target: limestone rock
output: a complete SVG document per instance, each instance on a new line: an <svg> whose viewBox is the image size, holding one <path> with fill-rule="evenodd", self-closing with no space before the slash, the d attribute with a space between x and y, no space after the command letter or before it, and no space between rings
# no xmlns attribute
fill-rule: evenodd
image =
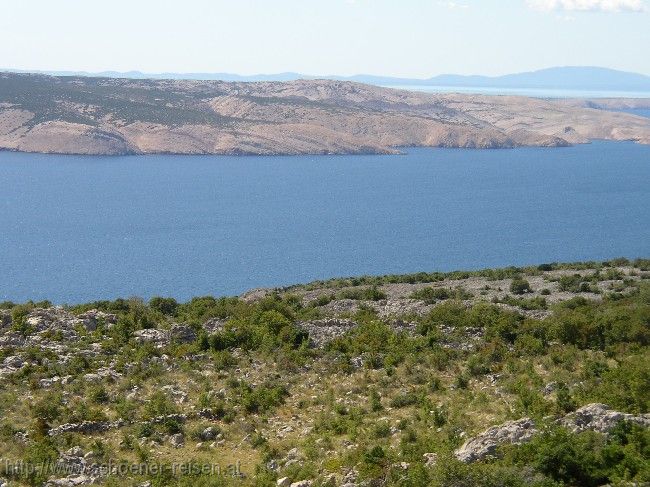
<svg viewBox="0 0 650 487"><path fill-rule="evenodd" d="M173 324L169 331L169 336L173 342L183 344L187 343L191 343L195 341L197 336L196 331L188 325L180 324Z"/></svg>
<svg viewBox="0 0 650 487"><path fill-rule="evenodd" d="M100 323L109 328L117 323L117 316L113 314L107 313L94 309L93 309L77 315L77 320L89 331L94 331Z"/></svg>
<svg viewBox="0 0 650 487"><path fill-rule="evenodd" d="M322 319L296 323L297 326L308 333L310 342L314 347L322 347L331 341L343 335L358 325L354 322L346 319Z"/></svg>
<svg viewBox="0 0 650 487"><path fill-rule="evenodd" d="M136 342L141 343L150 343L154 344L157 348L161 348L169 344L170 340L169 335L166 331L162 330L154 329L144 329L142 330L138 330L133 333L134 338Z"/></svg>
<svg viewBox="0 0 650 487"><path fill-rule="evenodd" d="M0 330L6 328L7 328L11 325L12 321L11 314L9 310L0 310Z"/></svg>
<svg viewBox="0 0 650 487"><path fill-rule="evenodd" d="M188 397L187 393L171 385L166 385L161 388L161 390L165 391L175 402L180 403L185 403Z"/></svg>
<svg viewBox="0 0 650 487"><path fill-rule="evenodd" d="M425 466L428 467L433 467L437 464L438 456L436 453L426 453L422 455L425 462Z"/></svg>
<svg viewBox="0 0 650 487"><path fill-rule="evenodd" d="M175 448L179 448L183 446L184 442L184 437L182 433L178 433L171 435L170 440L171 445Z"/></svg>
<svg viewBox="0 0 650 487"><path fill-rule="evenodd" d="M350 359L350 363L353 367L358 368L362 368L364 364L364 360L362 356L355 356L357 357L353 357Z"/></svg>
<svg viewBox="0 0 650 487"><path fill-rule="evenodd" d="M72 314L60 307L53 307L51 308L36 308L29 313L25 319L26 324L35 332L39 332L49 330L63 329L65 328L70 329L74 327L75 318Z"/></svg>
<svg viewBox="0 0 650 487"><path fill-rule="evenodd" d="M514 421L509 421L501 425L490 428L476 437L472 438L467 441L458 449L454 453L457 459L465 463L469 463L480 460L494 454L498 446L506 444L520 444L529 441L538 431L533 421L529 417Z"/></svg>
<svg viewBox="0 0 650 487"><path fill-rule="evenodd" d="M458 449L454 453L459 460L468 463L481 460L494 454L498 446L506 444L521 444L528 441L539 432L534 422L527 417L516 421L510 421L498 426L494 426L477 436L468 440ZM647 428L650 427L650 414L633 415L612 410L609 406L598 403L593 403L584 406L558 420L557 423L574 433L578 433L588 430L606 434L621 421L628 421Z"/></svg>
<svg viewBox="0 0 650 487"><path fill-rule="evenodd" d="M45 483L45 487L72 487L95 484L96 479L88 475L82 474L80 475L71 476L59 479L50 479Z"/></svg>
<svg viewBox="0 0 650 487"><path fill-rule="evenodd" d="M216 318L212 318L205 322L202 326L205 331L209 334L217 333L223 330L225 326L226 320Z"/></svg>
<svg viewBox="0 0 650 487"><path fill-rule="evenodd" d="M17 370L17 369L21 368L24 364L24 363L23 359L17 356L13 355L5 358L3 362L3 366L6 367L12 368Z"/></svg>
<svg viewBox="0 0 650 487"><path fill-rule="evenodd" d="M218 430L214 427L211 426L206 428L201 432L200 437L203 441L210 441L216 439L218 434Z"/></svg>
<svg viewBox="0 0 650 487"><path fill-rule="evenodd" d="M84 452L79 446L75 446L60 454L57 460L57 467L58 471L69 473L67 477L56 479L49 479L45 486L70 487L84 485L88 485L96 483L101 474L100 470L97 464L88 462L88 457L84 456Z"/></svg>
<svg viewBox="0 0 650 487"><path fill-rule="evenodd" d="M363 302L375 309L381 318L387 318L393 316L400 316L412 314L423 315L429 312L433 309L433 305L428 305L419 300L409 299L390 299L371 302Z"/></svg>
<svg viewBox="0 0 650 487"><path fill-rule="evenodd" d="M313 481L309 480L301 480L303 481L294 482L290 484L290 487L310 487L313 485Z"/></svg>
<svg viewBox="0 0 650 487"><path fill-rule="evenodd" d="M650 414L634 415L611 410L608 405L597 403L593 403L582 407L560 420L560 424L573 432L581 432L586 430L590 430L602 433L607 433L621 421L627 421L635 423L645 427L650 427Z"/></svg>
<svg viewBox="0 0 650 487"><path fill-rule="evenodd" d="M51 429L48 434L51 436L55 436L66 433L73 432L88 434L102 432L121 427L125 424L121 419L116 421L83 421L79 423L66 423Z"/></svg>
<svg viewBox="0 0 650 487"><path fill-rule="evenodd" d="M273 293L275 289L271 288L256 288L247 291L239 296L239 299L246 302L253 302L261 299Z"/></svg>

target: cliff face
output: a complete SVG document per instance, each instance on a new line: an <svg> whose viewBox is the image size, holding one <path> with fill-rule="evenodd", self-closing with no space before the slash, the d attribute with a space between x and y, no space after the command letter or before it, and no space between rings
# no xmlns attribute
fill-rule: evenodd
<svg viewBox="0 0 650 487"><path fill-rule="evenodd" d="M37 152L90 154L169 153L192 154L287 154L350 153L391 153L401 146L461 147L484 148L528 146L561 146L596 139L629 140L650 144L650 120L626 114L603 111L586 104L548 101L523 97L420 93L390 89L349 82L322 80L247 83L214 81L142 80L53 76L0 73L0 149Z"/></svg>

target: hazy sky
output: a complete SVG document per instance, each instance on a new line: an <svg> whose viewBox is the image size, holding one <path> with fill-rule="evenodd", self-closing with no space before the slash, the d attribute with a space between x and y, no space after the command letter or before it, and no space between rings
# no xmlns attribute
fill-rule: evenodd
<svg viewBox="0 0 650 487"><path fill-rule="evenodd" d="M495 75L561 65L593 65L650 74L650 0L253 0L0 0L0 68L99 71L105 70L157 72L225 72L249 74L289 71L323 75L377 74L416 77L447 73Z"/></svg>

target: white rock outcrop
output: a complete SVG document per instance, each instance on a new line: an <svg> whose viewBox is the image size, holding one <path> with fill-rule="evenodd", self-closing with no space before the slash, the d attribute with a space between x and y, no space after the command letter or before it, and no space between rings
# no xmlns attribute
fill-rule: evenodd
<svg viewBox="0 0 650 487"><path fill-rule="evenodd" d="M535 435L541 431L529 417L514 421L509 421L500 425L492 427L480 434L468 440L454 452L456 458L463 462L468 463L482 460L494 454L499 446L509 444L521 444L529 441ZM644 427L650 427L650 414L636 415L615 411L605 404L593 403L584 406L558 420L558 424L574 433L578 433L588 430L606 434L619 423L623 421L631 422Z"/></svg>

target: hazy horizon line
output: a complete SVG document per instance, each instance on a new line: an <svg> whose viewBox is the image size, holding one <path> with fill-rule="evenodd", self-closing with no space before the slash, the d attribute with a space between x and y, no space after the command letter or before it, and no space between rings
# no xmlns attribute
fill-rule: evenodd
<svg viewBox="0 0 650 487"><path fill-rule="evenodd" d="M650 78L650 74L636 71L632 71L597 65L552 65L532 70L510 72L494 75L490 75L477 73L465 74L450 72L443 72L425 77L413 77L402 75L381 74L362 72L351 74L322 73L314 74L298 71L289 70L269 72L256 72L245 74L233 71L213 70L180 71L168 70L146 71L135 69L124 70L106 69L97 71L80 69L43 69L21 68L0 68L1 72L28 73L41 74L62 73L92 75L100 75L108 73L120 74L159 75L227 75L245 78L271 76L293 75L324 79L337 78L370 77L428 81L434 78L446 76L491 78L499 78L505 76L536 73L556 69L569 69L573 68L584 69L600 69L615 72L642 76Z"/></svg>

